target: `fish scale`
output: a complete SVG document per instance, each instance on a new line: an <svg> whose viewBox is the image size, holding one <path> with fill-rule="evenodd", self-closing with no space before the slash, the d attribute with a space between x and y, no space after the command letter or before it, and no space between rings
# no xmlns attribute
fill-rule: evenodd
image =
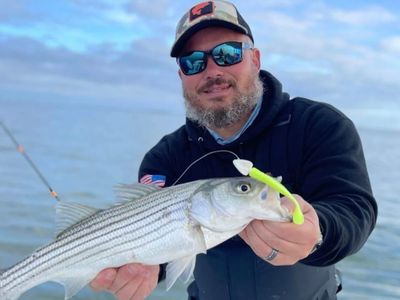
<svg viewBox="0 0 400 300"><path fill-rule="evenodd" d="M116 267L132 262L147 264L159 264L169 262L167 273L167 286L170 287L179 275L193 269L196 255L234 235L264 209L275 211L275 220L280 221L290 220L280 209L279 199L273 206L265 196L266 186L248 178L215 179L201 180L162 189L141 185L125 185L119 187L121 202L107 209L100 210L76 204L59 203L57 210L60 215L60 224L66 226L52 243L37 250L30 256L0 274L0 300L16 300L25 291L46 281L54 281L63 284L66 292L65 299L70 298L95 277L98 272L105 268ZM237 187L243 183L254 187L252 193L243 192ZM226 218L226 213L238 205L237 214ZM258 203L259 209L252 211L252 202ZM217 228L233 228L225 232L220 232Z"/></svg>

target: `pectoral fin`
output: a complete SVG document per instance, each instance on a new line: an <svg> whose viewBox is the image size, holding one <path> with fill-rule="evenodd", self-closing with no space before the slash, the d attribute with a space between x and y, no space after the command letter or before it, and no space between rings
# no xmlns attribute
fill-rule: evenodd
<svg viewBox="0 0 400 300"><path fill-rule="evenodd" d="M182 258L173 261L168 263L166 270L166 287L168 291L179 277L185 282L188 282L194 270L196 262L196 255L200 253L206 253L207 247L203 232L200 227L200 226L196 225L190 227L190 235L191 239L186 246L188 250L190 248L191 254Z"/></svg>
<svg viewBox="0 0 400 300"><path fill-rule="evenodd" d="M190 278L193 273L196 261L196 255L192 255L192 256L185 257L178 260L176 260L168 264L166 270L166 286L167 290L169 290L178 278L180 275L184 282L188 282Z"/></svg>

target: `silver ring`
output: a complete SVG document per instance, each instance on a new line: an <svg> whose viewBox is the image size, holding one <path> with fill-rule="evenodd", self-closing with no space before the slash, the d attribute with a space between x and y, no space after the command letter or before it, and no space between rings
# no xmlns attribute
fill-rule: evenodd
<svg viewBox="0 0 400 300"><path fill-rule="evenodd" d="M267 261L271 261L278 255L279 251L276 249L272 248L272 250L270 254L264 258Z"/></svg>

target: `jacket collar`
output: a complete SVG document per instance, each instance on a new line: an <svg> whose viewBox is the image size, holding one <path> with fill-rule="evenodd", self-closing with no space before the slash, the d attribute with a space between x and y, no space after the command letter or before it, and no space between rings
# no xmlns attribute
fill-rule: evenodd
<svg viewBox="0 0 400 300"><path fill-rule="evenodd" d="M186 130L191 141L205 147L210 150L214 150L224 148L228 148L247 141L253 138L273 125L278 113L289 99L289 94L282 92L282 85L273 75L266 71L262 70L260 72L260 77L264 85L264 89L263 100L260 112L250 127L245 130L239 138L231 143L224 146L219 145L205 127L200 126L196 123L186 119Z"/></svg>

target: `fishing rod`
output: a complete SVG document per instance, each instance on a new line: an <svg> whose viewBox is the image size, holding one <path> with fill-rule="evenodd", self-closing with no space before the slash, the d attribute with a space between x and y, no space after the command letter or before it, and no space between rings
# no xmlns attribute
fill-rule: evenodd
<svg viewBox="0 0 400 300"><path fill-rule="evenodd" d="M57 201L61 201L56 191L52 189L52 188L48 182L36 166L32 160L27 153L24 147L20 144L18 142L11 132L2 121L0 121L0 125L3 129L7 135L12 141L15 145L18 152L22 154L32 168L46 186L50 192L50 195L56 199Z"/></svg>

